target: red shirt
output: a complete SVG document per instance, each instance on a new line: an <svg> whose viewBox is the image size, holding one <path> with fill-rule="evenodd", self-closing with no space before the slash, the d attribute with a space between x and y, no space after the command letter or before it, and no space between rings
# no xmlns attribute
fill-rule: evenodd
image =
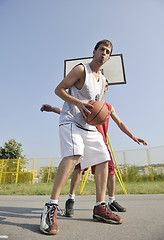
<svg viewBox="0 0 164 240"><path fill-rule="evenodd" d="M97 126L96 127L99 132L103 135L103 139L106 145L107 145L107 133L109 124L109 120L112 106L109 104L105 102L103 103L107 106L109 113L109 114L108 118L104 124Z"/></svg>

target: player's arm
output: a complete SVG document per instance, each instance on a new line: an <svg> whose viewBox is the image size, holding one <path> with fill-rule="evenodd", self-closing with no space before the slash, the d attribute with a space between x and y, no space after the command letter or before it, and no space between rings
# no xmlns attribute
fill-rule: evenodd
<svg viewBox="0 0 164 240"><path fill-rule="evenodd" d="M60 114L60 113L62 109L63 108L53 107L51 105L47 104L43 104L40 110L40 111L44 112L43 111L49 112L53 112L59 114Z"/></svg>
<svg viewBox="0 0 164 240"><path fill-rule="evenodd" d="M131 132L128 128L119 118L116 113L114 108L112 106L111 112L111 116L114 122L115 122L122 132L123 132L132 139L139 144L142 143L143 145L147 145L147 144L144 140L140 138L136 138Z"/></svg>
<svg viewBox="0 0 164 240"><path fill-rule="evenodd" d="M67 89L72 86L75 85L77 89L81 89L84 83L85 79L85 70L83 65L78 65L70 71L68 75L63 79L56 88L55 90L55 94L65 101L75 105L78 107L84 119L86 119L86 115L85 112L90 114L90 111L86 108L89 107L93 107L92 105L87 102L90 100L81 100L74 97L69 94L66 90Z"/></svg>

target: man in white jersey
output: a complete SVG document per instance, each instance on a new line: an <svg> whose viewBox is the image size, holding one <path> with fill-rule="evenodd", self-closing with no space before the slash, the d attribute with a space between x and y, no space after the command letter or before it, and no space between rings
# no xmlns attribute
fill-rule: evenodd
<svg viewBox="0 0 164 240"><path fill-rule="evenodd" d="M103 140L102 134L98 132L95 126L92 126L86 123L86 113L90 114L89 107L94 107L89 102L90 99L100 101L104 91L104 87L106 82L104 76L101 74L100 67L109 59L112 52L112 43L107 40L102 40L96 44L93 53L93 60L88 64L80 64L73 68L60 84L56 87L55 92L59 97L65 101L60 116L59 129L61 150L62 160L59 165L52 192L51 197L45 205L41 219L40 228L41 231L47 234L57 234L58 230L56 218L57 214L59 195L71 172L76 163L80 163L82 170L92 165L96 165L95 173L96 193L96 204L94 207L93 214L95 219L107 222L122 223L122 219L109 211L105 203L105 198L108 173L108 161L110 160L110 156ZM84 156L85 162L83 159Z"/></svg>

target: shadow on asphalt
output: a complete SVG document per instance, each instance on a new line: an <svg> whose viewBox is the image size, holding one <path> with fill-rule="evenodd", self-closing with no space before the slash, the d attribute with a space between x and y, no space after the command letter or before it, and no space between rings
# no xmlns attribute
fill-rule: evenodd
<svg viewBox="0 0 164 240"><path fill-rule="evenodd" d="M40 217L40 215L43 209L34 208L10 207L0 207L0 223L1 225L18 226L18 227L30 230L30 231L40 233L39 226L40 225L35 224L19 223L11 221L6 221L6 218L13 218L30 219L35 218L39 219Z"/></svg>
<svg viewBox="0 0 164 240"><path fill-rule="evenodd" d="M15 207L0 207L0 224L3 225L16 226L22 228L27 229L33 232L41 234L40 233L39 226L40 216L43 210L44 209L38 208L33 208ZM8 221L7 218L13 218L12 220L17 218L26 219L33 219L35 218L39 220L38 223L39 224L34 224L20 223L12 221ZM57 219L60 220L60 219L65 220L87 222L93 222L93 219L81 218L70 218L63 216L60 215L60 212ZM75 209L75 211L88 211L88 209Z"/></svg>
<svg viewBox="0 0 164 240"><path fill-rule="evenodd" d="M12 217L25 218L23 217L29 218L33 218L38 217L38 214L42 214L41 213L43 209L33 208L16 207L0 207L0 214L1 216ZM30 215L28 214L32 214L32 216ZM26 215L26 216L24 215L25 213Z"/></svg>
<svg viewBox="0 0 164 240"><path fill-rule="evenodd" d="M44 209L38 208L33 208L15 207L0 207L0 224L2 225L15 226L19 227L23 229L27 229L33 232L41 234L40 233L39 226L40 216L43 210ZM70 217L70 218L60 215L60 213L59 212L57 220L59 220L66 221L64 220L70 221L89 222L95 222L99 223L99 222L94 220L91 218L82 218ZM22 223L22 221L24 218L26 222L28 218L29 219L34 219L34 218L38 219L38 224L26 223ZM92 209L75 209L75 211L90 211ZM17 217L19 219L21 219L21 223L17 222L16 221ZM12 218L12 221L9 221L8 218Z"/></svg>

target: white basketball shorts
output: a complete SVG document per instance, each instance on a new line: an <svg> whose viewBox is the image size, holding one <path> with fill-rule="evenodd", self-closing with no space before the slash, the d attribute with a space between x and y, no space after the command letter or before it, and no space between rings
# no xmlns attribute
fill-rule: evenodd
<svg viewBox="0 0 164 240"><path fill-rule="evenodd" d="M81 169L84 169L94 165L99 164L103 162L111 160L111 158L108 151L106 146L103 140L102 134L97 131L89 131L82 129L78 127L74 124L72 123L68 123L70 124L64 124L59 126L60 144L61 156L62 158L75 155L79 155L81 156L76 164L80 163L81 165Z"/></svg>

